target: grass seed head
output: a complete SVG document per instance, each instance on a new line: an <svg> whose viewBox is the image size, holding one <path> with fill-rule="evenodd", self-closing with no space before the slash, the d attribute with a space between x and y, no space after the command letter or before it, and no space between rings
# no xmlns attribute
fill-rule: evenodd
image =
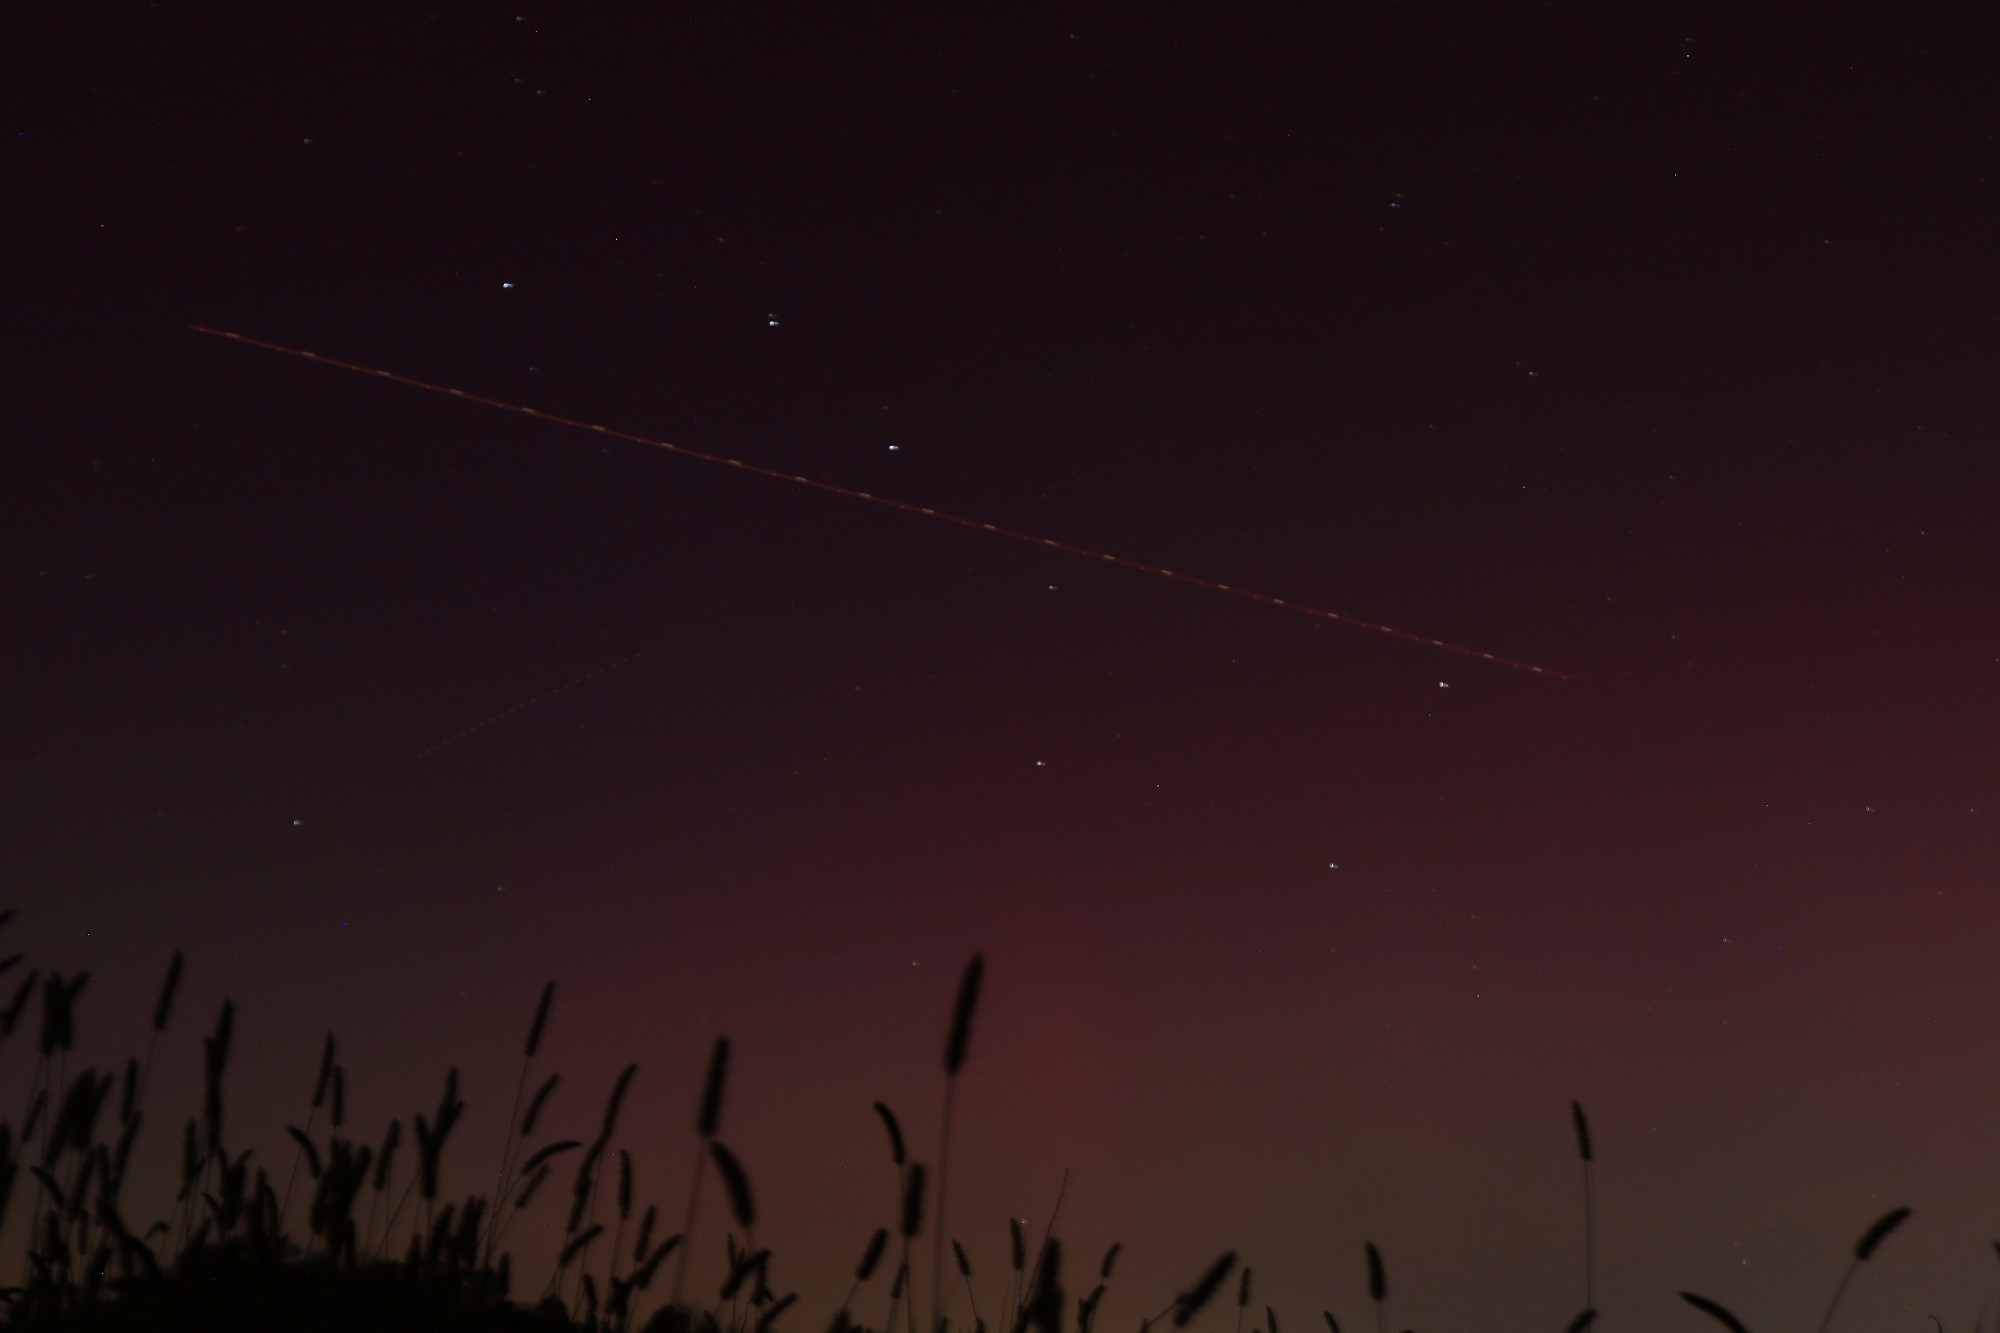
<svg viewBox="0 0 2000 1333"><path fill-rule="evenodd" d="M525 1045L525 1057L531 1059L537 1054L551 1009L555 991L555 982L551 980L545 983L530 1025Z"/></svg>
<svg viewBox="0 0 2000 1333"><path fill-rule="evenodd" d="M1036 1267L1037 1279L1034 1294L1023 1306L1016 1320L1016 1333L1023 1333L1029 1327L1039 1328L1042 1333L1060 1333L1064 1296L1060 1281L1061 1249L1060 1241L1052 1236L1045 1239Z"/></svg>
<svg viewBox="0 0 2000 1333"><path fill-rule="evenodd" d="M735 1155L721 1142L710 1142L711 1155L724 1182L736 1223L747 1235L755 1225L756 1215L754 1201L747 1175Z"/></svg>
<svg viewBox="0 0 2000 1333"><path fill-rule="evenodd" d="M317 1076L311 1101L312 1109L317 1110L323 1105L328 1091L334 1065L335 1053L335 1036L330 1030L325 1037Z"/></svg>
<svg viewBox="0 0 2000 1333"><path fill-rule="evenodd" d="M212 1038L211 1059L215 1072L220 1073L226 1066L232 1042L235 1013L233 1000L225 998L218 1016L216 1028Z"/></svg>
<svg viewBox="0 0 2000 1333"><path fill-rule="evenodd" d="M394 1155L400 1141L402 1125L401 1119L392 1119L386 1132L383 1143L376 1158L375 1169L371 1187L378 1192L385 1188L392 1166Z"/></svg>
<svg viewBox="0 0 2000 1333"><path fill-rule="evenodd" d="M308 1135L296 1126L287 1126L287 1132L297 1144L306 1161L309 1175L313 1180L318 1180L322 1173L320 1158L317 1149Z"/></svg>
<svg viewBox="0 0 2000 1333"><path fill-rule="evenodd" d="M581 1139L559 1139L554 1143L546 1143L534 1151L534 1155L520 1165L520 1171L516 1171L516 1175L526 1175L544 1163L585 1146Z"/></svg>
<svg viewBox="0 0 2000 1333"><path fill-rule="evenodd" d="M565 1268L583 1248L593 1242L603 1230L603 1223L594 1223L572 1237L560 1253L558 1268Z"/></svg>
<svg viewBox="0 0 2000 1333"><path fill-rule="evenodd" d="M954 1008L945 1053L945 1070L949 1078L955 1076L966 1058L972 1021L977 1007L983 974L983 956L975 953L964 971Z"/></svg>
<svg viewBox="0 0 2000 1333"><path fill-rule="evenodd" d="M523 1137L531 1135L541 1114L560 1081L560 1075L552 1072L544 1081L531 1100L521 1124L520 1132Z"/></svg>
<svg viewBox="0 0 2000 1333"><path fill-rule="evenodd" d="M663 1260L678 1246L682 1239L681 1234L677 1233L663 1241L649 1254L634 1275L633 1281L636 1288L642 1290L646 1288Z"/></svg>
<svg viewBox="0 0 2000 1333"><path fill-rule="evenodd" d="M1080 1299L1078 1305L1078 1333L1088 1333L1094 1319L1096 1309L1107 1289L1101 1281L1088 1295Z"/></svg>
<svg viewBox="0 0 2000 1333"><path fill-rule="evenodd" d="M608 1143L614 1133L617 1120L631 1083L636 1074L637 1064L627 1065L618 1078L608 1101L600 1127L599 1139Z"/></svg>
<svg viewBox="0 0 2000 1333"><path fill-rule="evenodd" d="M1174 1322L1177 1327L1185 1327L1213 1297L1237 1262L1237 1254L1231 1250L1218 1257L1190 1289L1185 1291L1177 1298Z"/></svg>
<svg viewBox="0 0 2000 1333"><path fill-rule="evenodd" d="M1882 1241L1910 1215L1911 1209L1906 1206L1891 1211L1875 1222L1859 1240L1855 1248L1856 1261L1867 1261Z"/></svg>
<svg viewBox="0 0 2000 1333"><path fill-rule="evenodd" d="M154 1008L152 1020L152 1032L162 1033L167 1027L182 974L184 958L182 951L176 949L172 956Z"/></svg>
<svg viewBox="0 0 2000 1333"><path fill-rule="evenodd" d="M1748 1333L1747 1329L1729 1310L1717 1303L1706 1298L1690 1292L1682 1291L1680 1295L1684 1301L1721 1323L1733 1333Z"/></svg>
<svg viewBox="0 0 2000 1333"><path fill-rule="evenodd" d="M770 1305L756 1323L754 1333L767 1333L774 1321L797 1300L797 1292L786 1294Z"/></svg>
<svg viewBox="0 0 2000 1333"><path fill-rule="evenodd" d="M41 976L39 970L33 970L21 982L4 1010L0 1012L0 1038L10 1037Z"/></svg>
<svg viewBox="0 0 2000 1333"><path fill-rule="evenodd" d="M531 1174L516 1196L514 1206L517 1210L525 1207L537 1193L542 1185L550 1176L552 1168L544 1165Z"/></svg>
<svg viewBox="0 0 2000 1333"><path fill-rule="evenodd" d="M924 1164L912 1161L906 1168L902 1204L900 1233L905 1239L920 1235L922 1222L926 1171Z"/></svg>
<svg viewBox="0 0 2000 1333"><path fill-rule="evenodd" d="M717 1038L712 1050L697 1119L697 1133L701 1139L712 1139L718 1131L730 1056L730 1041L725 1035Z"/></svg>
<svg viewBox="0 0 2000 1333"><path fill-rule="evenodd" d="M888 1228L878 1228L872 1237L856 1269L856 1282L865 1282L870 1279L885 1249L889 1236Z"/></svg>
<svg viewBox="0 0 2000 1333"><path fill-rule="evenodd" d="M886 1130L889 1140L893 1163L899 1167L904 1165L906 1158L905 1145L898 1121L888 1106L879 1100L872 1104Z"/></svg>
<svg viewBox="0 0 2000 1333"><path fill-rule="evenodd" d="M732 1300L751 1277L757 1275L768 1256L768 1250L759 1250L754 1252L744 1252L737 1255L732 1263L730 1272L720 1292L720 1299L724 1301Z"/></svg>
<svg viewBox="0 0 2000 1333"><path fill-rule="evenodd" d="M633 1262L637 1264L642 1262L649 1247L653 1230L657 1222L658 1212L657 1205L649 1205L641 1219L633 1252Z"/></svg>

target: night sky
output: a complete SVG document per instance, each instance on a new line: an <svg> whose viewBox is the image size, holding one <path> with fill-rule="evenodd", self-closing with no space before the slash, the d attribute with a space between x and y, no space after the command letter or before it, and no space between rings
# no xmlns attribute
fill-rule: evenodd
<svg viewBox="0 0 2000 1333"><path fill-rule="evenodd" d="M1233 1247L1287 1327L1372 1328L1363 1241L1387 1260L1390 1330L1559 1328L1584 1305L1582 1192L1569 1101L1592 1117L1600 1328L1702 1328L1676 1291L1704 1292L1759 1329L1817 1322L1861 1231L1898 1204L1915 1214L1854 1281L1846 1328L1967 1328L1993 1277L2000 1222L2000 898L2000 521L2000 277L1990 23L1852 25L1823 6L1648 18L1618 6L912 7L274 5L238 13L166 3L76 8L16 26L6 107L0 766L12 952L94 976L79 1013L81 1058L104 1065L138 1049L168 954L190 960L143 1147L164 1182L221 998L240 1005L231 1121L280 1168L332 1029L362 1136L432 1105L452 1063L470 1104L447 1189L486 1188L541 983L559 982L543 1065L564 1072L550 1127L586 1139L623 1064L641 1066L623 1124L642 1198L679 1217L709 1043L736 1044L722 1135L750 1171L791 1329L822 1327L897 1187L872 1101L885 1099L934 1163L945 1029L960 969L983 951L987 983L959 1093L949 1220L994 1319L1012 1215L1041 1230L1061 1184L1072 1297L1123 1240L1102 1327L1131 1329ZM1320 607L1574 675L1535 674L1081 557L200 335L199 323ZM561 1201L509 1236L523 1266L547 1271ZM721 1276L724 1215L711 1177L695 1271ZM28 1065L10 1049L0 1088L13 1110ZM1234 1284L1200 1327L1234 1329Z"/></svg>

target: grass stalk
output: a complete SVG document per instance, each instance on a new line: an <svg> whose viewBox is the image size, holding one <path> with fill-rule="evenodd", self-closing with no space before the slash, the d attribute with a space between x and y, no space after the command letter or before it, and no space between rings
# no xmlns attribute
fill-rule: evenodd
<svg viewBox="0 0 2000 1333"><path fill-rule="evenodd" d="M972 1021L976 1013L984 967L982 954L975 954L969 961L962 975L949 1027L944 1057L946 1082L941 1122L934 1243L931 1301L930 1333L938 1333L946 1284L943 1265L947 1223L946 1208L952 1114L957 1077L967 1056Z"/></svg>
<svg viewBox="0 0 2000 1333"><path fill-rule="evenodd" d="M1370 1298L1375 1303L1377 1333L1383 1333L1385 1303L1387 1290L1385 1269L1378 1248L1371 1242L1366 1242L1366 1257Z"/></svg>
<svg viewBox="0 0 2000 1333"><path fill-rule="evenodd" d="M719 1036L712 1049L696 1124L698 1141L681 1241L669 1303L676 1306L681 1304L689 1258L693 1248L704 1166L709 1156L708 1149L718 1131L730 1056L730 1043L727 1036Z"/></svg>
<svg viewBox="0 0 2000 1333"><path fill-rule="evenodd" d="M1585 1249L1585 1310L1594 1310L1594 1268L1591 1181L1591 1168L1594 1156L1588 1121L1580 1102L1573 1100L1571 1108L1583 1174L1584 1233Z"/></svg>
<svg viewBox="0 0 2000 1333"><path fill-rule="evenodd" d="M1821 1333L1829 1329L1850 1280L1861 1263L1870 1259L1883 1240L1909 1216L1911 1209L1907 1206L1894 1209L1877 1220L1862 1236L1856 1244L1852 1258L1840 1281L1828 1310L1819 1327Z"/></svg>
<svg viewBox="0 0 2000 1333"><path fill-rule="evenodd" d="M871 1238L855 1270L854 1279L839 1309L837 1319L845 1316L861 1286L870 1280L884 1252L889 1236L888 1228L878 1228Z"/></svg>
<svg viewBox="0 0 2000 1333"><path fill-rule="evenodd" d="M1003 1301L998 1328L1004 1333L1010 1326L1009 1322L1014 1308L1022 1296L1026 1271L1024 1227L1023 1220L1009 1217L1009 1230L1012 1271L1006 1296Z"/></svg>
<svg viewBox="0 0 2000 1333"><path fill-rule="evenodd" d="M1031 1272L1023 1289L1023 1301L1028 1300L1028 1292L1036 1290L1042 1262L1048 1253L1047 1247L1066 1197L1067 1184L1070 1174L1069 1168L1065 1167L1059 1186L1058 1195L1046 1225L1034 1268Z"/></svg>
<svg viewBox="0 0 2000 1333"><path fill-rule="evenodd" d="M325 1036L320 1063L303 1136L295 1147L294 1157L280 1205L278 1227L282 1231L302 1155L307 1150L317 1115L326 1098L334 1067L335 1049L335 1036L330 1030Z"/></svg>
<svg viewBox="0 0 2000 1333"><path fill-rule="evenodd" d="M1236 1251L1225 1252L1217 1258L1195 1283L1177 1296L1172 1306L1175 1326L1183 1329L1206 1306L1225 1281L1237 1262Z"/></svg>
<svg viewBox="0 0 2000 1333"><path fill-rule="evenodd" d="M976 1327L978 1323L977 1304L972 1282L972 1272L968 1257L961 1243L954 1238L951 1243L957 1267L967 1292L969 1311ZM943 1328L943 1316L933 1323L935 1328Z"/></svg>
<svg viewBox="0 0 2000 1333"><path fill-rule="evenodd" d="M529 1028L524 1047L524 1054L508 1116L493 1195L495 1206L487 1223L486 1257L490 1263L493 1246L493 1236L500 1223L500 1209L508 1195L509 1173L513 1165L513 1158L525 1138L525 1132L516 1133L521 1103L554 998L555 982L551 980L545 983Z"/></svg>
<svg viewBox="0 0 2000 1333"><path fill-rule="evenodd" d="M905 1306L906 1324L910 1333L914 1333L914 1310L916 1299L910 1266L911 1243L921 1232L925 1189L926 1169L923 1163L910 1160L905 1169L900 1223L901 1255L899 1274L902 1280L900 1285L909 1287L909 1298ZM894 1333L893 1318L884 1333Z"/></svg>
<svg viewBox="0 0 2000 1333"><path fill-rule="evenodd" d="M150 1072L159 1039L167 1028L183 971L184 961L183 951L176 949L172 955L154 1008L146 1053L142 1063L134 1098L135 1109L143 1104L144 1095L150 1079Z"/></svg>

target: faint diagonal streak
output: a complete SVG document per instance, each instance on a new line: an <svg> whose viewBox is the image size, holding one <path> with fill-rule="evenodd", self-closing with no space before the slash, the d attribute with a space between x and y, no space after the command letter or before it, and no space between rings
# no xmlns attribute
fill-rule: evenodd
<svg viewBox="0 0 2000 1333"><path fill-rule="evenodd" d="M241 334L196 324L188 327L195 332L461 400L739 470L853 500L858 500L1182 583L1323 620L1375 632L1462 656L1557 680L1575 681L1576 675L1412 631L1406 630L1070 543L1025 532L722 455L426 381L384 369L371 367ZM459 738L453 737L426 754Z"/></svg>

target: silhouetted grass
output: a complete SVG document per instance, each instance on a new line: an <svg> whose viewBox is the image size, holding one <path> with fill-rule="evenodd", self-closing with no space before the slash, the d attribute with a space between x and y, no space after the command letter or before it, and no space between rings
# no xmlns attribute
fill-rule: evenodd
<svg viewBox="0 0 2000 1333"><path fill-rule="evenodd" d="M1571 1108L1583 1173L1584 1230L1585 1250L1585 1310L1594 1310L1594 1266L1591 1195L1591 1166L1594 1154L1588 1121L1580 1102L1572 1101Z"/></svg>
<svg viewBox="0 0 2000 1333"><path fill-rule="evenodd" d="M514 1155L525 1142L533 1120L546 1096L552 1092L557 1076L552 1075L538 1091L526 1122L516 1122L521 1110L520 1103L552 1009L556 983L552 980L545 983L532 1018L524 1045L524 1055L507 1121L495 1183L493 1198L502 1201L507 1198L510 1173L515 1170ZM498 1206L488 1224L487 1260L491 1261L493 1236L502 1223Z"/></svg>
<svg viewBox="0 0 2000 1333"><path fill-rule="evenodd" d="M87 974L28 969L0 1011L0 1060L37 997L41 1003L18 1121L0 1120L0 1236L11 1220L27 1229L20 1281L0 1290L0 1326L33 1330L499 1330L632 1333L773 1333L800 1298L772 1289L772 1250L756 1245L757 1204L743 1162L717 1137L732 1047L725 1036L714 1043L696 1119L697 1154L682 1232L658 1239L659 1204L638 1208L636 1158L614 1138L638 1066L628 1065L614 1082L594 1138L531 1143L561 1078L549 1073L520 1112L553 1004L555 982L545 984L533 1013L491 1193L457 1196L447 1190L446 1157L467 1111L453 1066L434 1109L410 1117L415 1159L398 1178L403 1119L391 1119L379 1140L364 1142L346 1128L346 1074L333 1033L323 1040L304 1125L282 1125L293 1158L281 1193L252 1150L239 1147L227 1109L236 1006L224 999L212 1031L203 1037L198 1112L180 1123L178 1184L162 1216L145 1222L131 1213L125 1185L142 1128L156 1047L170 1023L185 960L175 951L155 1001L145 1054L107 1070L69 1070ZM946 1241L968 1300L971 1333L983 1333L971 1253L942 1226L953 1101L981 988L984 961L976 954L963 975L947 1033L937 1180L908 1154L901 1125L885 1103L873 1103L890 1142L901 1252L880 1331L853 1322L852 1302L879 1269L893 1232L878 1226L867 1242L829 1333L916 1333L911 1246L928 1221L935 1229L931 1333L950 1333ZM1008 1219L1011 1272L995 1333L1064 1333L1063 1244L1055 1234L1070 1174L1066 1171L1031 1270L1022 1221ZM539 1200L557 1165L582 1150L543 1299L529 1306L511 1296L516 1257L505 1245L511 1223ZM720 1175L735 1232L726 1236L727 1270L708 1308L679 1300L705 1165ZM1585 1306L1567 1333L1587 1333L1597 1319L1591 1207L1593 1140L1581 1103L1570 1103L1584 1179ZM1172 1315L1177 1329L1195 1322L1239 1263L1228 1250L1140 1330ZM1828 1333L1855 1273L1911 1214L1899 1207L1862 1233L1819 1327ZM1105 1251L1094 1288L1074 1303L1076 1333L1095 1333L1121 1244ZM1386 1333L1387 1276L1380 1249L1365 1241L1366 1285L1378 1333ZM642 1322L640 1306L664 1263L678 1249L674 1295ZM1685 1304L1735 1333L1748 1333L1732 1313L1709 1298L1682 1291ZM597 1198L615 1158L615 1219L595 1219ZM1253 1299L1253 1271L1241 1267L1236 1296L1238 1333ZM301 1186L309 1196L296 1231L289 1203ZM19 952L0 957L0 979L25 966ZM1261 1333L1280 1333L1281 1313L1267 1304ZM1342 1333L1332 1310L1322 1311L1329 1333Z"/></svg>
<svg viewBox="0 0 2000 1333"><path fill-rule="evenodd" d="M1827 1312L1820 1326L1820 1333L1825 1333L1831 1325L1849 1281L1860 1264L1868 1260L1882 1241L1910 1215L1911 1208L1899 1207L1880 1218L1863 1234L1856 1244L1853 1257L1844 1273Z"/></svg>
<svg viewBox="0 0 2000 1333"><path fill-rule="evenodd" d="M698 1143L690 1187L683 1234L688 1239L682 1246L672 1287L671 1302L677 1306L681 1301L698 1211L703 1170L715 1135L718 1131L731 1049L729 1039L721 1035L714 1043L697 1114L696 1126Z"/></svg>
<svg viewBox="0 0 2000 1333"><path fill-rule="evenodd" d="M1216 1260L1191 1287L1184 1290L1175 1300L1174 1320L1176 1327L1185 1327L1212 1298L1236 1264L1237 1258L1235 1251L1227 1251Z"/></svg>
<svg viewBox="0 0 2000 1333"><path fill-rule="evenodd" d="M943 1250L946 1237L946 1185L949 1167L953 1099L958 1075L968 1053L972 1020L976 1012L984 971L983 957L975 953L964 971L949 1025L944 1056L945 1086L939 1146L930 1325L933 1333L937 1333L942 1317L944 1285Z"/></svg>
<svg viewBox="0 0 2000 1333"><path fill-rule="evenodd" d="M1367 1264L1369 1296L1376 1306L1377 1333L1382 1333L1387 1287L1385 1270L1378 1248L1371 1242L1367 1242L1365 1247Z"/></svg>

